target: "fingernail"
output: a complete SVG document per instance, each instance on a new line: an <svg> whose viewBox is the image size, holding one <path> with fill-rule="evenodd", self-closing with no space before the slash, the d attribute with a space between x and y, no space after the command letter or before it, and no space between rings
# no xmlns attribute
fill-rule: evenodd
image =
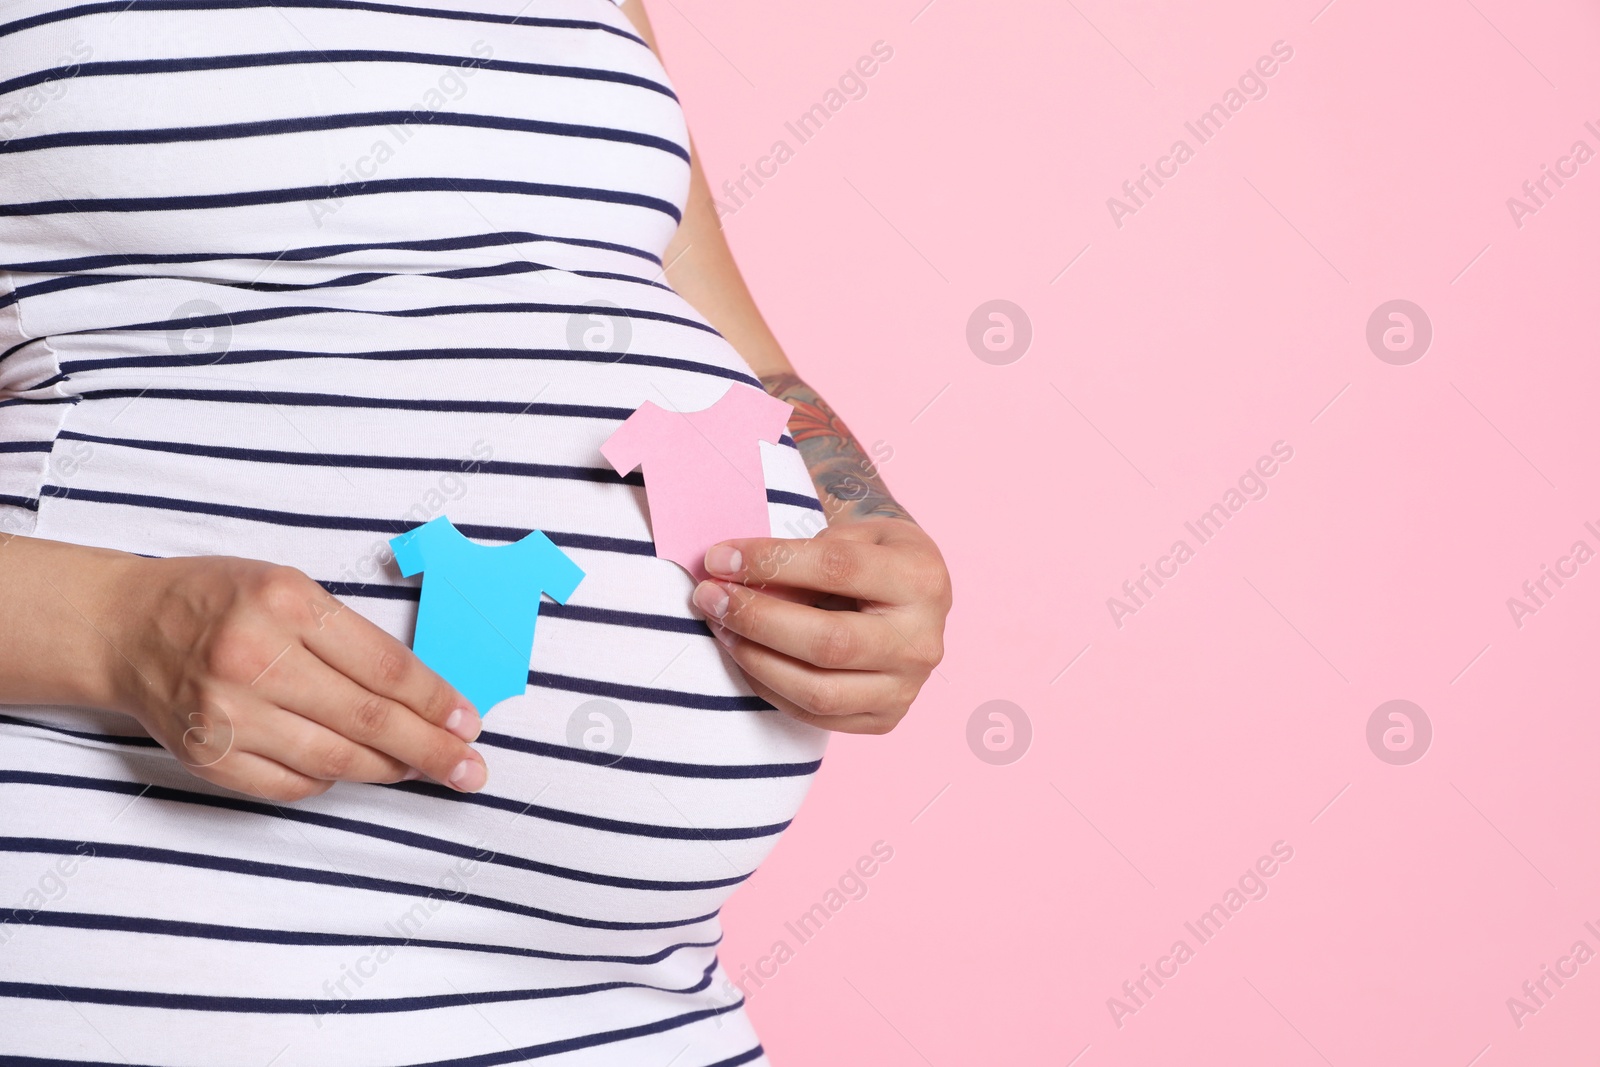
<svg viewBox="0 0 1600 1067"><path fill-rule="evenodd" d="M709 618L721 619L726 615L729 605L729 597L725 590L715 582L706 581L700 583L696 588L693 595L693 601Z"/></svg>
<svg viewBox="0 0 1600 1067"><path fill-rule="evenodd" d="M735 577L742 567L742 554L738 550L726 545L715 545L706 552L705 565L709 572L727 577Z"/></svg>
<svg viewBox="0 0 1600 1067"><path fill-rule="evenodd" d="M712 626L711 629L714 636L725 648L732 649L737 640L737 636L730 630L723 626Z"/></svg>
<svg viewBox="0 0 1600 1067"><path fill-rule="evenodd" d="M486 767L478 761L468 759L460 762L450 776L449 784L460 791L467 792L475 792L481 789L486 782L487 776Z"/></svg>
<svg viewBox="0 0 1600 1067"><path fill-rule="evenodd" d="M423 776L421 771L411 767L406 773L402 780L403 781L413 781L419 779Z"/></svg>
<svg viewBox="0 0 1600 1067"><path fill-rule="evenodd" d="M444 724L446 729L466 741L470 742L475 740L481 731L481 719L476 712L463 708L457 708L450 713Z"/></svg>

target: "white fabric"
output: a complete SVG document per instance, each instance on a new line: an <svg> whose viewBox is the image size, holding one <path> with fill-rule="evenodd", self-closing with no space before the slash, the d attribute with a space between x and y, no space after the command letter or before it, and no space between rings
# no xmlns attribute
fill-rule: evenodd
<svg viewBox="0 0 1600 1067"><path fill-rule="evenodd" d="M761 862L801 803L825 737L764 706L690 611L688 575L652 554L642 487L609 471L598 446L644 400L692 411L752 376L737 354L661 278L660 262L688 190L687 132L663 70L614 5L600 0L335 0L12 0L0 29L0 528L151 555L228 554L291 563L409 642L419 579L401 579L384 545L390 537L440 513L485 544L542 529L588 573L569 605L543 604L527 693L497 706L485 721L489 787L472 799L436 787L343 785L295 807L253 803L201 782L124 718L81 708L0 708L0 1062L391 1067L403 1064L726 1065L766 1062L715 956L721 902ZM802 537L821 527L814 491L793 444L762 445L774 533ZM568 726L591 700L632 734L622 758L590 751ZM632 313L622 325L589 317L595 303Z"/></svg>

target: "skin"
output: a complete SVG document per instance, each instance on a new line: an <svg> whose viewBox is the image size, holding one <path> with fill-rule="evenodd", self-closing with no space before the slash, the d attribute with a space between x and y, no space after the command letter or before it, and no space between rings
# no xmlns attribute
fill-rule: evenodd
<svg viewBox="0 0 1600 1067"><path fill-rule="evenodd" d="M468 745L481 729L477 711L397 640L332 597L320 585L292 567L221 556L158 559L29 537L0 535L0 569L6 576L0 619L0 703L47 703L101 708L126 713L199 777L236 791L286 803L323 793L336 781L395 782L424 775L465 792L481 788L488 775L482 757Z"/></svg>
<svg viewBox="0 0 1600 1067"><path fill-rule="evenodd" d="M478 711L403 645L292 567L226 556L156 558L23 536L0 527L0 704L55 704L106 709L128 715L200 778L242 793L285 804L318 795L338 781L390 783L424 777L467 793L484 788L487 766L470 744L482 730ZM899 722L942 655L942 633L951 598L948 574L935 545L890 494L860 446L830 406L799 378L759 313L723 238L703 173L695 161L685 219L666 256L668 281L742 353L770 392L796 406L789 426L819 492L829 523L814 539L744 539L712 547L705 561L713 579L696 586L693 600L758 693L795 718L831 730L882 734ZM654 48L654 36L637 0L622 8Z"/></svg>
<svg viewBox="0 0 1600 1067"><path fill-rule="evenodd" d="M758 310L727 245L697 153L693 153L691 189L682 224L664 256L667 280L741 353L770 393L796 406L789 425L828 516L828 527L811 540L766 538L731 541L711 548L704 562L713 579L697 586L693 600L760 695L803 722L842 732L885 733L899 723L943 654L943 629L951 604L949 573L935 544L889 492L873 463L829 404L799 377ZM660 50L640 0L627 0L622 9L652 48Z"/></svg>

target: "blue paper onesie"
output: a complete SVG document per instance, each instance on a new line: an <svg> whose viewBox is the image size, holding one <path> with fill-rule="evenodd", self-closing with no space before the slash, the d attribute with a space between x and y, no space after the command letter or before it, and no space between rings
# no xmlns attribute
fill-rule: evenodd
<svg viewBox="0 0 1600 1067"><path fill-rule="evenodd" d="M403 576L425 572L413 649L421 660L459 690L483 716L499 701L524 693L526 688L541 592L564 604L584 577L584 572L539 530L510 545L482 546L469 540L443 515L389 541Z"/></svg>

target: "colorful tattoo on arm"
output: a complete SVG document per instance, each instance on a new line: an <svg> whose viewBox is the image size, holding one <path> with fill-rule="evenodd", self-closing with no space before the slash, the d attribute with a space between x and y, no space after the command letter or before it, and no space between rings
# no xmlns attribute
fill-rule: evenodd
<svg viewBox="0 0 1600 1067"><path fill-rule="evenodd" d="M814 483L829 521L840 519L893 518L913 521L909 513L894 499L881 478L877 462L866 455L862 447L827 401L795 374L785 373L765 376L761 380L768 393L791 404L795 408L788 425Z"/></svg>

